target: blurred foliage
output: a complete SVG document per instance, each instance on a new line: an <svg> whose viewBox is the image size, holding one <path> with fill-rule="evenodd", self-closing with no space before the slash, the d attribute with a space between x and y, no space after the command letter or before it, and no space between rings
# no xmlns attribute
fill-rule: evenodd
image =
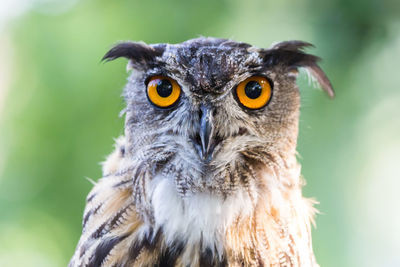
<svg viewBox="0 0 400 267"><path fill-rule="evenodd" d="M99 62L102 56L112 44L120 40L142 40L149 43L166 42L175 43L201 35L230 38L267 48L274 41L297 39L309 41L317 46L312 52L324 58L322 64L337 91L337 97L333 102L316 90L311 90L306 78L302 76L299 82L302 89L302 112L299 142L299 150L302 172L308 183L304 195L316 197L321 203L318 207L323 213L317 217L317 228L313 233L315 252L320 266L400 266L399 252L399 234L385 232L398 229L399 217L386 218L393 215L393 204L400 199L394 190L399 173L399 153L391 152L393 147L400 148L400 113L398 108L400 101L398 66L400 59L400 1L391 0L342 0L324 1L310 0L256 1L174 0L170 1L86 0L54 1L33 1L29 11L8 25L4 39L9 40L12 61L0 63L11 68L11 81L0 117L0 266L66 266L79 238L85 198L92 185L85 177L96 180L101 174L99 164L111 150L114 138L123 133L123 119L117 117L124 104L119 94L126 80L125 61L121 60L105 65ZM386 179L379 179L384 172Z"/></svg>

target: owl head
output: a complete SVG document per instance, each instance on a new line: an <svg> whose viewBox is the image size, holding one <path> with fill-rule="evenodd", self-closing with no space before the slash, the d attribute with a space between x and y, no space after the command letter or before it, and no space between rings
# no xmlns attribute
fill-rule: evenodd
<svg viewBox="0 0 400 267"><path fill-rule="evenodd" d="M139 163L138 174L144 170L151 176L163 175L174 181L177 192L183 196L203 192L227 196L239 188L258 187L257 176L260 169L266 169L278 177L294 165L298 128L300 97L296 79L299 68L304 68L316 79L324 91L333 98L334 93L328 78L317 64L319 57L305 53L303 49L312 45L299 41L280 42L268 49L258 48L247 44L224 39L208 38L197 38L178 44L158 44L148 45L143 43L125 42L117 44L102 58L109 61L123 56L129 60L128 67L132 71L124 91L126 103L125 133L127 140L125 151L126 161Z"/></svg>

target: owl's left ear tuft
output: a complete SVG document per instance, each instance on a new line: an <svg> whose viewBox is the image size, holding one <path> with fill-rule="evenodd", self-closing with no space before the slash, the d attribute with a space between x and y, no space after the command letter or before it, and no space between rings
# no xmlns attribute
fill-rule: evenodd
<svg viewBox="0 0 400 267"><path fill-rule="evenodd" d="M136 63L140 64L152 62L157 57L162 55L166 47L162 45L148 45L142 42L122 42L117 44L113 47L106 53L102 59L102 61L111 61L120 57L126 58L130 60L135 64Z"/></svg>
<svg viewBox="0 0 400 267"><path fill-rule="evenodd" d="M306 42L300 41L294 41L286 41L275 44L268 50L263 50L262 55L264 59L265 64L271 65L282 64L286 65L290 70L301 68L305 68L309 72L311 76L315 78L321 87L329 96L329 97L333 98L335 94L331 83L323 70L319 66L317 63L320 61L320 58L314 55L303 52L306 47L315 47L311 44Z"/></svg>

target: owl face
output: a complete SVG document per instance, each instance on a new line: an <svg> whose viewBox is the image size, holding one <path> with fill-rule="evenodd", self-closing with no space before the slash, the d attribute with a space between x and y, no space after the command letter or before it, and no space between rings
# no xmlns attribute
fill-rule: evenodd
<svg viewBox="0 0 400 267"><path fill-rule="evenodd" d="M150 166L154 175L161 173L174 177L177 189L183 195L191 193L208 191L226 195L256 178L259 166L269 166L273 169L278 169L286 153L294 153L296 144L299 108L299 93L296 83L297 68L305 67L313 74L327 92L334 95L329 82L317 64L315 56L304 53L301 49L309 44L296 41L281 43L269 49L261 49L245 44L222 39L200 38L174 45L165 44L149 45L138 43L123 43L116 46L106 54L105 59L111 60L121 56L130 59L128 66L133 70L123 94L127 103L125 133L128 139L127 155L134 160Z"/></svg>

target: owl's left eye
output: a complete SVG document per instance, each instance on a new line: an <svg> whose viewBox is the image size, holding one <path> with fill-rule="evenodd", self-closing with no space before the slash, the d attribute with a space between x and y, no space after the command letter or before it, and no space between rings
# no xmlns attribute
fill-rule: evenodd
<svg viewBox="0 0 400 267"><path fill-rule="evenodd" d="M235 91L237 98L241 105L249 109L259 109L267 105L272 95L272 91L271 84L267 78L260 76L253 76L243 81L237 86Z"/></svg>
<svg viewBox="0 0 400 267"><path fill-rule="evenodd" d="M168 108L174 105L179 99L181 93L181 89L177 82L169 77L163 76L155 76L151 77L147 85L147 96L151 103L160 108Z"/></svg>

